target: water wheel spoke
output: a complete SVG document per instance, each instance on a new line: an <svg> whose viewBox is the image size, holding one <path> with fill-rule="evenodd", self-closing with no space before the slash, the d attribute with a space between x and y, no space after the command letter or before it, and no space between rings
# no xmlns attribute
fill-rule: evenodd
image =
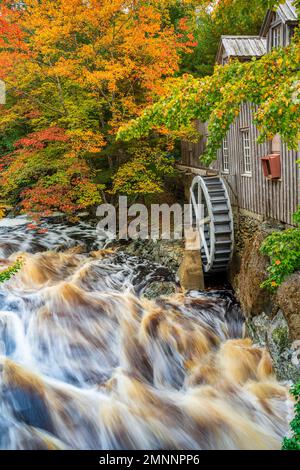
<svg viewBox="0 0 300 470"><path fill-rule="evenodd" d="M195 195L193 190L191 188L190 192L191 194L192 208L194 211L196 218L196 224L198 224L200 219L201 219L201 204L199 204L196 200ZM198 194L198 200L199 201L199 192Z"/></svg>
<svg viewBox="0 0 300 470"><path fill-rule="evenodd" d="M204 249L207 261L208 262L210 262L211 257L210 253L205 236L203 229L200 225L199 227L199 230L201 238L202 244L203 249Z"/></svg>
<svg viewBox="0 0 300 470"><path fill-rule="evenodd" d="M204 219L202 219L199 221L199 225L205 225L211 222L211 218L212 217L208 216Z"/></svg>

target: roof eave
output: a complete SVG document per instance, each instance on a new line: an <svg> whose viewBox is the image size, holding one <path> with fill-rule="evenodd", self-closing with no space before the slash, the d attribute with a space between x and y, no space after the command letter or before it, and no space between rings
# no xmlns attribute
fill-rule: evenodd
<svg viewBox="0 0 300 470"><path fill-rule="evenodd" d="M235 55L231 54L230 56L230 54L227 56L230 60L230 58L243 59L248 59L250 60L254 58L260 58L264 56L264 54L258 55Z"/></svg>
<svg viewBox="0 0 300 470"><path fill-rule="evenodd" d="M277 12L281 20L284 24L291 24L298 23L298 19L290 19L286 18L286 17L279 7L276 11L274 10L269 9L266 14L260 32L260 36L264 37L267 35L271 21L271 17L273 13Z"/></svg>
<svg viewBox="0 0 300 470"><path fill-rule="evenodd" d="M272 15L274 12L274 11L269 9L266 14L261 28L260 31L259 35L262 37L266 37L267 35L267 34L271 20Z"/></svg>

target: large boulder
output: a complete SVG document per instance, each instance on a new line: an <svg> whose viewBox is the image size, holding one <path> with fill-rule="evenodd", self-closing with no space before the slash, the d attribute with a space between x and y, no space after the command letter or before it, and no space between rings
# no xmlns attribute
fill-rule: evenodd
<svg viewBox="0 0 300 470"><path fill-rule="evenodd" d="M275 314L277 315L271 317L263 313L247 320L247 336L251 337L255 343L267 348L271 356L276 374L279 380L290 380L296 383L300 378L300 342L296 341L292 342L288 323L282 311L280 310Z"/></svg>
<svg viewBox="0 0 300 470"><path fill-rule="evenodd" d="M260 248L266 235L263 231L257 231L251 239L246 244L241 254L236 254L232 270L231 279L244 313L249 317L255 316L264 312L269 313L272 309L271 295L265 290L261 289L260 286L266 277L266 271L268 264L268 258L260 254Z"/></svg>
<svg viewBox="0 0 300 470"><path fill-rule="evenodd" d="M179 291L179 289L175 283L174 282L166 281L160 282L162 281L154 281L148 286L146 288L143 292L142 296L150 300L156 299L160 297L170 296L175 294L175 293Z"/></svg>
<svg viewBox="0 0 300 470"><path fill-rule="evenodd" d="M300 272L297 272L287 278L285 282L279 287L276 298L276 302L284 313L288 323L291 337L294 340L300 340Z"/></svg>
<svg viewBox="0 0 300 470"><path fill-rule="evenodd" d="M155 241L151 240L135 240L126 245L122 246L122 251L123 251L131 255L138 256L160 264L167 267L172 272L177 272L182 260L184 252L184 244L182 240L159 240Z"/></svg>

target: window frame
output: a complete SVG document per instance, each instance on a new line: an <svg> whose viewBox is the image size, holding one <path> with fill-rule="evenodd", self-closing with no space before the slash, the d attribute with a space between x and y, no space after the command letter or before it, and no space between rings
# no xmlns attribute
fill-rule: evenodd
<svg viewBox="0 0 300 470"><path fill-rule="evenodd" d="M227 136L223 139L222 146L222 172L225 174L229 174L230 170L229 169L229 153L228 138Z"/></svg>
<svg viewBox="0 0 300 470"><path fill-rule="evenodd" d="M242 144L243 166L243 174L246 176L252 176L252 162L251 143L251 139L250 128L244 128L246 129L241 129L242 140Z"/></svg>
<svg viewBox="0 0 300 470"><path fill-rule="evenodd" d="M274 25L271 29L271 48L277 48L281 47L281 23ZM275 36L275 33L279 33L276 36ZM276 45L275 42L275 38L276 37Z"/></svg>

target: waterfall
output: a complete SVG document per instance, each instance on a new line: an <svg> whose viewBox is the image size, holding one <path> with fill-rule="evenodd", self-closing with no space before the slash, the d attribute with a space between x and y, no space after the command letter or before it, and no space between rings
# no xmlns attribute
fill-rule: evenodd
<svg viewBox="0 0 300 470"><path fill-rule="evenodd" d="M0 286L0 449L279 449L283 436L287 434L293 407L287 388L275 379L269 354L244 337L243 316L229 292L221 292L177 294L152 301L143 297L144 289L154 280L161 279L168 274L157 265L104 247L92 226L82 223L75 226L43 222L47 232L38 234L26 228L26 219L21 218L5 219L0 223L0 262L12 262L21 252L25 260L22 269L12 278Z"/></svg>

